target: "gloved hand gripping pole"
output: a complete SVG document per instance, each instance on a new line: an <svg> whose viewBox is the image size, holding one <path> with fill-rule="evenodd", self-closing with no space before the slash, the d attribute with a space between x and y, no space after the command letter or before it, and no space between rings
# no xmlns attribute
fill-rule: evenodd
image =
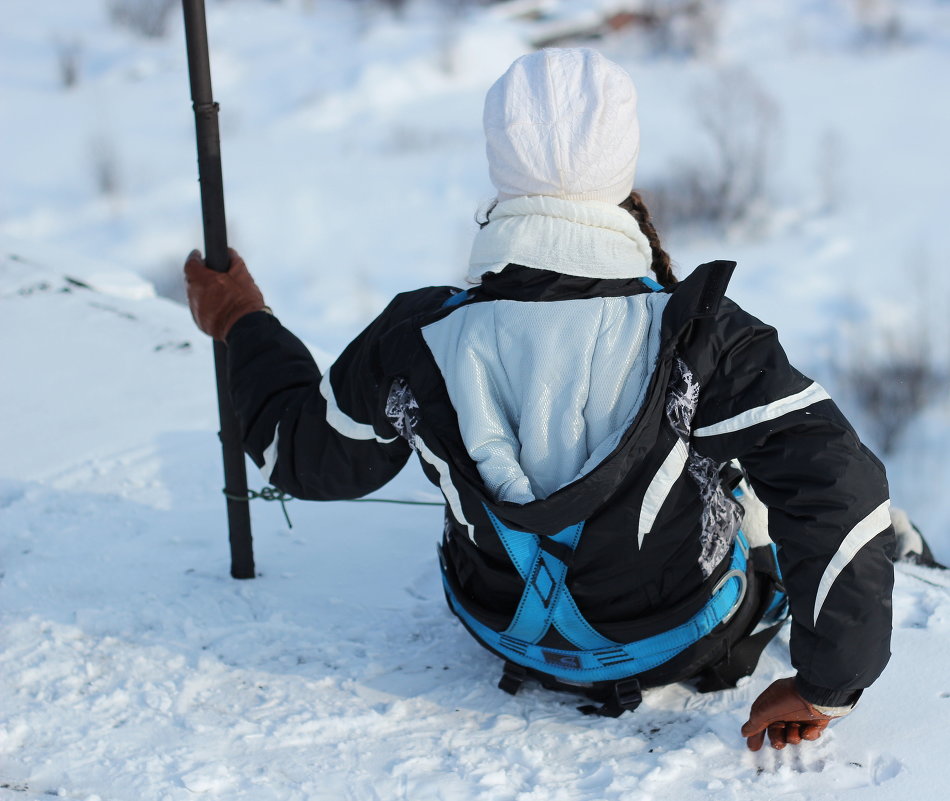
<svg viewBox="0 0 950 801"><path fill-rule="evenodd" d="M206 264L215 271L226 272L229 265L218 120L218 105L212 98L209 52L204 0L183 0L184 23L191 91L195 119L201 203L203 222ZM228 390L226 366L226 346L218 341L214 341L214 355L223 460L231 558L231 576L240 579L254 578L255 573L249 509L247 485L244 451L241 444L239 428Z"/></svg>

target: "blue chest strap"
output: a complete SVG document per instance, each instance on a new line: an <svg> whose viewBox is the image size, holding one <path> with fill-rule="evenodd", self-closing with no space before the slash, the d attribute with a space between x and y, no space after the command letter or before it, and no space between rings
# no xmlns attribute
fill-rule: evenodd
<svg viewBox="0 0 950 801"><path fill-rule="evenodd" d="M503 631L493 630L468 613L455 594L447 578L442 576L451 608L476 638L492 650L514 663L552 675L563 681L579 683L621 680L659 666L702 638L735 613L745 594L748 545L742 532L738 534L729 567L702 608L687 621L665 632L630 643L619 643L599 634L581 614L566 584L569 565L584 528L583 522L546 537L508 528L486 507L494 528L525 585L519 604L508 628ZM552 627L577 650L564 650L538 645Z"/></svg>

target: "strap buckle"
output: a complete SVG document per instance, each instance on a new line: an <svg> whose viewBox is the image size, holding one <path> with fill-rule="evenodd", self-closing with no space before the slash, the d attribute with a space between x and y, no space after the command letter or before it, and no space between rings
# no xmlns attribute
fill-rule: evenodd
<svg viewBox="0 0 950 801"><path fill-rule="evenodd" d="M724 587L727 582L732 578L738 578L740 582L740 587L737 599L721 620L719 624L724 624L730 620L740 608L747 592L748 584L748 579L745 571L735 568L726 572L717 583L712 593L712 597L715 597Z"/></svg>
<svg viewBox="0 0 950 801"><path fill-rule="evenodd" d="M599 707L592 705L586 705L578 708L584 715L596 715L615 718L620 717L624 711L635 711L642 702L642 693L639 681L635 676L614 683L611 689L611 695L604 704Z"/></svg>
<svg viewBox="0 0 950 801"><path fill-rule="evenodd" d="M516 695L519 690L528 676L528 672L526 668L513 662L506 660L503 670L503 674L498 684L498 688L511 695Z"/></svg>
<svg viewBox="0 0 950 801"><path fill-rule="evenodd" d="M617 682L614 688L614 698L621 710L627 710L634 711L642 702L642 691L640 685L639 680L635 678L631 678Z"/></svg>

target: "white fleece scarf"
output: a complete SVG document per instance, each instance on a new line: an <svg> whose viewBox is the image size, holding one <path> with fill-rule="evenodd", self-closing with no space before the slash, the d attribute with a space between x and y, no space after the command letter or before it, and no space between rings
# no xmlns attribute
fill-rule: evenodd
<svg viewBox="0 0 950 801"><path fill-rule="evenodd" d="M599 201L572 201L546 196L522 196L499 202L490 213L490 222L476 234L471 253L468 279L477 283L485 273L499 272L510 263L582 277L610 279L646 276L653 258L649 243L632 216L619 206Z"/></svg>

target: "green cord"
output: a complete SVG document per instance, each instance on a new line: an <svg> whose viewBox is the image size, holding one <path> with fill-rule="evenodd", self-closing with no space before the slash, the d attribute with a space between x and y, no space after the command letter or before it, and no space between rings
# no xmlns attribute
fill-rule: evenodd
<svg viewBox="0 0 950 801"><path fill-rule="evenodd" d="M289 528L293 528L286 506L286 501L294 499L291 495L271 486L265 486L259 492L248 488L246 497L229 492L226 488L221 491L230 500L248 502L255 499L261 499L267 501L279 501ZM379 498L360 498L356 499L346 499L339 502L389 503L393 504L423 506L444 506L444 502L419 501Z"/></svg>
<svg viewBox="0 0 950 801"><path fill-rule="evenodd" d="M424 506L445 506L444 502L430 502L379 498L360 498L356 499L350 499L342 502L358 502L381 503Z"/></svg>
<svg viewBox="0 0 950 801"><path fill-rule="evenodd" d="M266 501L276 501L280 502L289 529L293 527L286 507L286 501L292 499L292 496L272 486L265 486L259 492L248 488L246 496L237 495L228 491L226 488L222 490L223 494L230 500L246 502L256 499L262 499Z"/></svg>

